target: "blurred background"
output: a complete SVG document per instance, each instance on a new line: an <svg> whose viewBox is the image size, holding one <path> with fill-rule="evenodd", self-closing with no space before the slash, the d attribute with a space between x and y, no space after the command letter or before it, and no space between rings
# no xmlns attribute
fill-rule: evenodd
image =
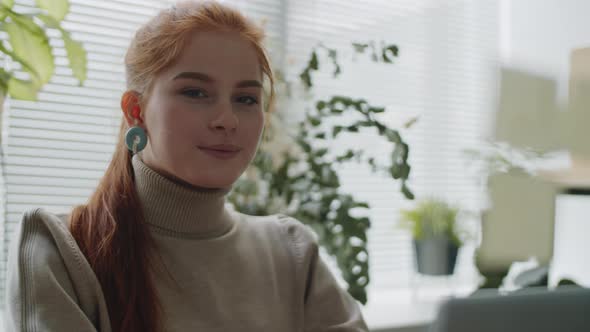
<svg viewBox="0 0 590 332"><path fill-rule="evenodd" d="M297 216L317 232L323 245L322 253L341 282L361 304L368 324L374 331L421 331L434 319L439 303L450 296L467 296L484 287L509 291L534 285L552 288L568 283L590 288L590 129L590 22L585 15L590 11L590 1L578 0L224 0L264 26L270 57L279 80L277 107L258 161L244 176L229 202L235 208L251 214L286 213ZM125 89L123 58L133 32L158 10L174 2L161 0L70 0L51 7L34 0L3 1L3 23L18 22L17 12L37 22L45 37L28 37L50 47L19 46L19 32L6 23L2 27L2 100L0 206L0 279L3 292L7 250L14 229L25 211L39 206L59 213L86 201L109 163L121 119L119 100ZM48 79L34 79L33 70ZM266 173L278 181L264 182Z"/></svg>

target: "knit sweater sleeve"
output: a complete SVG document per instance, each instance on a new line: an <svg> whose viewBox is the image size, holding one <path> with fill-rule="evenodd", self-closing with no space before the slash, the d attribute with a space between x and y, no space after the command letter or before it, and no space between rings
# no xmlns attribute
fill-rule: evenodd
<svg viewBox="0 0 590 332"><path fill-rule="evenodd" d="M71 243L66 242L64 235L67 230L64 225L59 225L60 221L50 220L39 210L26 212L16 232L11 244L7 273L5 305L5 326L7 332L67 331L94 332L98 331L90 318L94 304L79 298L79 293L86 299L91 299L74 281L87 277L77 273L79 265ZM79 274L72 277L72 272Z"/></svg>
<svg viewBox="0 0 590 332"><path fill-rule="evenodd" d="M358 303L347 291L341 288L335 278L319 255L319 245L315 234L312 230L296 219L281 215L280 219L283 225L287 228L286 232L289 236L297 266L297 273L303 286L301 295L303 307L304 332L362 332L369 331L363 317Z"/></svg>

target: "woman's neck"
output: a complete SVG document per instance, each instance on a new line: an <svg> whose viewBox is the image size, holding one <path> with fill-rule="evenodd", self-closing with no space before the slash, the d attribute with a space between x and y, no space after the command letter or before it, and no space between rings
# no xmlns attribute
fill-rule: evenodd
<svg viewBox="0 0 590 332"><path fill-rule="evenodd" d="M208 238L218 236L228 231L232 227L233 222L225 208L225 196L231 189L206 188L193 186L184 181L160 174L143 163L139 156L135 155L132 160L134 172L136 190L139 198L146 223L158 230L174 236L197 238Z"/></svg>

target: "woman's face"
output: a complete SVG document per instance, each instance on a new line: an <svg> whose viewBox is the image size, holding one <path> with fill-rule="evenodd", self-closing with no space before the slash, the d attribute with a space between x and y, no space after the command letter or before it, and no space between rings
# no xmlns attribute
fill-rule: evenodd
<svg viewBox="0 0 590 332"><path fill-rule="evenodd" d="M141 154L144 163L156 171L195 186L210 188L229 188L239 177L253 159L263 130L264 116L261 103L262 91L262 75L257 55L252 45L234 32L200 32L194 34L176 62L156 76L147 100L143 101L142 115L149 143ZM223 150L236 150L231 153Z"/></svg>

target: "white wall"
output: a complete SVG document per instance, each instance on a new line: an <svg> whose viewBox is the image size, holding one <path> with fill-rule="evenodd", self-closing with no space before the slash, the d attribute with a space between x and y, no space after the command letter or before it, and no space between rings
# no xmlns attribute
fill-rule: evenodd
<svg viewBox="0 0 590 332"><path fill-rule="evenodd" d="M590 46L590 21L587 16L590 11L590 1L586 0L499 0L501 4L500 39L502 61L505 66L514 67L533 73L554 78L558 82L559 99L562 104L567 101L570 64L570 54L573 49Z"/></svg>
<svg viewBox="0 0 590 332"><path fill-rule="evenodd" d="M500 70L499 91L494 138L521 148L528 147L549 151L565 149L578 156L589 157L590 137L587 128L590 107L586 91L569 101L572 50L590 47L590 20L586 17L590 9L590 0L500 0L500 11L499 39L500 45ZM552 202L539 207L541 200L530 202L518 201L522 215L518 216L507 199L510 193L516 193L509 187L516 186L522 190L524 186L516 181L503 184L503 188L492 188L492 205L495 211L489 215L497 219L484 225L482 245L483 257L488 265L508 265L511 261L527 259L525 255L536 256L541 263L546 263L553 250L551 240L553 236L550 231L554 229L554 214L548 215ZM577 75L590 57L580 51L572 71ZM579 209L566 217L579 222L588 214ZM512 244L509 240L519 234L536 234L535 237L521 237ZM573 240L568 233L562 242ZM558 219L555 231L563 227ZM554 254L562 249L557 242ZM553 200L549 197L545 197L545 203ZM585 76L574 82L587 80ZM546 195L551 194L550 189L545 189ZM579 89L587 89L587 84Z"/></svg>

